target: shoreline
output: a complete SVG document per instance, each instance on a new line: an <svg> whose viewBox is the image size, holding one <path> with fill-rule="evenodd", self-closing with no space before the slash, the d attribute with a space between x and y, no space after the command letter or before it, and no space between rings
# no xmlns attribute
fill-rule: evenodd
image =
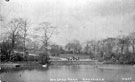
<svg viewBox="0 0 135 82"><path fill-rule="evenodd" d="M62 61L54 60L56 61L52 60L54 61L50 61L49 65L131 65L132 67L132 64L107 64L102 62L98 62L94 60L95 61ZM42 64L40 64L37 62L13 62L15 63L10 62L6 62L4 63L0 63L0 67L3 68L14 68L27 67L42 67Z"/></svg>
<svg viewBox="0 0 135 82"><path fill-rule="evenodd" d="M53 65L96 65L97 63L97 61L91 61L93 60L85 61L63 61L59 60L61 61L55 60L54 61L50 61L50 64Z"/></svg>

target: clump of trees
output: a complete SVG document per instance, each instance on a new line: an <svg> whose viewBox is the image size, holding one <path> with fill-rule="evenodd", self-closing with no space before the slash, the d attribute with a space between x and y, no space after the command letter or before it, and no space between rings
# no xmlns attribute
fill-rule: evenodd
<svg viewBox="0 0 135 82"><path fill-rule="evenodd" d="M65 52L65 51L62 46L56 44L52 44L50 50L51 55L54 56L59 56L60 54L64 54Z"/></svg>
<svg viewBox="0 0 135 82"><path fill-rule="evenodd" d="M98 60L100 61L104 61L105 63L109 63L126 64L135 64L135 32L133 32L129 34L124 36L123 35L116 37L110 38L112 37L101 40L96 41L96 40L87 41L85 44L86 45L82 45L79 41L76 41L78 40L70 42L65 45L65 51L66 53L75 54L80 54L85 55L83 54L89 55L89 56L92 60L93 58Z"/></svg>
<svg viewBox="0 0 135 82"><path fill-rule="evenodd" d="M3 42L1 43L0 44L0 54L1 56L0 57L1 61L9 61L10 57L11 49L12 51L11 47L11 43L7 42Z"/></svg>
<svg viewBox="0 0 135 82"><path fill-rule="evenodd" d="M49 61L50 59L48 54L46 53L40 53L38 59L39 63L43 64L47 64L45 63L49 64L50 62Z"/></svg>
<svg viewBox="0 0 135 82"><path fill-rule="evenodd" d="M77 54L81 53L82 47L79 41L78 40L74 40L66 44L65 48L67 52L68 53Z"/></svg>
<svg viewBox="0 0 135 82"><path fill-rule="evenodd" d="M93 58L98 60L100 61L104 61L107 63L129 64L134 64L135 62L135 32L133 32L125 36L121 36L113 38L108 38L101 40L96 41L96 40L87 41L85 44L85 45L79 42L79 40L75 40L71 41L68 43L63 47L59 45L51 43L51 38L55 31L56 27L52 25L52 24L48 22L44 22L40 23L38 27L36 27L35 31L35 35L32 35L33 38L29 37L29 33L28 32L30 24L29 25L28 21L22 18L17 18L13 19L7 23L0 17L1 28L6 28L6 30L4 34L4 38L0 37L0 58L1 62L5 62L10 61L14 62L17 61L35 61L44 62L48 63L49 59L49 55L55 56L59 56L61 54L84 54L89 55L89 58ZM39 54L39 56L37 57L28 56L28 51L32 51L33 49L34 53ZM37 53L36 52L36 51L41 51ZM36 33L36 32L38 32L37 36Z"/></svg>
<svg viewBox="0 0 135 82"><path fill-rule="evenodd" d="M37 46L35 42L33 42L29 36L28 32L29 28L29 24L28 21L22 18L16 18L12 19L7 23L1 23L5 25L1 25L2 30L3 29L6 29L3 34L4 36L4 38L1 38L0 41L0 58L1 62L6 62L11 61L9 62L25 61L30 61L39 60L41 59L42 61L41 57L42 59L43 57L43 62L45 61L47 62L49 58L48 53L48 49L49 41L52 35L51 31L49 31L47 30L54 27L49 26L49 23L42 23L40 26L42 27L38 30L42 30L44 31L43 33L43 37L37 36L40 37L42 40L43 44L42 44L44 47L44 51L41 51L47 53L45 54L37 54L40 56L36 58L37 57L32 57L28 55L29 47L30 49L29 44L34 44L31 49L37 49ZM2 22L4 22L3 20Z"/></svg>
<svg viewBox="0 0 135 82"><path fill-rule="evenodd" d="M20 54L15 51L21 47L18 46L22 44L23 45L24 40L23 39L27 37L25 36L24 38L23 35L25 35L23 27L24 29L26 26L26 21L24 19L20 18L16 18L14 19L13 19L6 24L5 23L4 28L6 28L5 33L4 33L6 38L1 40L0 51L1 51L0 55L1 53L1 61L19 61L23 60L23 57L22 56L26 55L24 54L26 51L24 53L20 53ZM24 50L26 48L27 47L23 46L22 46Z"/></svg>
<svg viewBox="0 0 135 82"><path fill-rule="evenodd" d="M126 64L134 64L135 62L135 51L134 46L135 48L135 41L134 43L135 39L135 33L133 32L126 36L123 36L115 38L108 38L98 41L91 41L87 42L85 48L84 47L84 52L88 54L88 55L92 55L99 60L106 61L108 61L105 63L111 63Z"/></svg>

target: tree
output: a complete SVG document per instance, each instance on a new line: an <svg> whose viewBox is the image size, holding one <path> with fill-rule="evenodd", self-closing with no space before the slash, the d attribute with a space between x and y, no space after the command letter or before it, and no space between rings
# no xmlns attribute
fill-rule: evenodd
<svg viewBox="0 0 135 82"><path fill-rule="evenodd" d="M52 24L48 22L41 22L43 23L39 24L39 27L34 30L40 31L41 35L42 36L40 36L42 40L41 40L43 44L45 51L46 53L48 50L48 48L50 40L53 34L56 27L52 26Z"/></svg>
<svg viewBox="0 0 135 82"><path fill-rule="evenodd" d="M47 54L46 56L46 53L40 53L38 58L38 62L41 64L46 64L51 63L49 62L50 58Z"/></svg>
<svg viewBox="0 0 135 82"><path fill-rule="evenodd" d="M97 42L94 40L89 41L88 43L91 48L91 53L94 55L96 55L97 49L98 45L97 47Z"/></svg>
<svg viewBox="0 0 135 82"><path fill-rule="evenodd" d="M95 53L95 49L96 45L95 47L92 41L87 41L85 46L84 47L84 53L90 56L90 58L93 58Z"/></svg>
<svg viewBox="0 0 135 82"><path fill-rule="evenodd" d="M12 52L10 53L14 54L14 50L16 46L16 44L20 37L21 37L20 34L21 29L20 29L22 24L21 19L15 19L17 18L13 19L9 22L8 26L10 26L8 28L9 40L11 40L12 48Z"/></svg>
<svg viewBox="0 0 135 82"><path fill-rule="evenodd" d="M4 19L4 18L0 13L0 23L3 23Z"/></svg>
<svg viewBox="0 0 135 82"><path fill-rule="evenodd" d="M12 54L14 54L15 47L16 49L17 47L18 46L24 48L22 49L24 53L23 52L23 57L26 52L26 40L28 28L28 24L27 20L25 20L21 18L15 18L11 20L8 24L7 29L8 27L7 33L9 34L8 39L11 41L12 45Z"/></svg>
<svg viewBox="0 0 135 82"><path fill-rule="evenodd" d="M4 42L4 41L0 43L0 56L1 62L5 61L9 61L10 59L11 47L11 43L7 41Z"/></svg>
<svg viewBox="0 0 135 82"><path fill-rule="evenodd" d="M131 32L133 33L130 33L128 37L129 37L132 48L134 54L135 52L135 32Z"/></svg>
<svg viewBox="0 0 135 82"><path fill-rule="evenodd" d="M78 40L74 40L71 42L67 43L65 47L68 51L69 52L76 53L80 53L82 48L82 47L79 41Z"/></svg>
<svg viewBox="0 0 135 82"><path fill-rule="evenodd" d="M119 38L119 43L118 44L121 48L121 54L124 54L130 51L128 49L130 43L129 40L129 39L126 35L125 37ZM126 52L124 52L124 48L126 47Z"/></svg>
<svg viewBox="0 0 135 82"><path fill-rule="evenodd" d="M3 32L4 29L5 31L4 27L6 26L4 19L4 18L0 13L0 40L2 41L5 37L4 33ZM3 37L3 35L4 35L4 36Z"/></svg>
<svg viewBox="0 0 135 82"><path fill-rule="evenodd" d="M91 52L91 48L88 41L87 43L86 41L86 46L84 48L84 53L86 54L90 54Z"/></svg>
<svg viewBox="0 0 135 82"><path fill-rule="evenodd" d="M101 41L102 44L100 45L102 46L101 48L102 56L103 58L108 60L113 58L114 56L113 52L114 53L115 52L115 48L118 48L116 46L117 42L116 44L116 39L114 38L108 38Z"/></svg>
<svg viewBox="0 0 135 82"><path fill-rule="evenodd" d="M58 56L62 53L64 53L64 51L62 47L62 46L56 44L52 44L51 47L50 52L51 52L53 56Z"/></svg>
<svg viewBox="0 0 135 82"><path fill-rule="evenodd" d="M28 21L23 19L20 19L21 24L21 28L22 32L21 30L22 34L23 44L23 54L25 57L26 53L26 42L28 34L28 27L29 29L28 25Z"/></svg>

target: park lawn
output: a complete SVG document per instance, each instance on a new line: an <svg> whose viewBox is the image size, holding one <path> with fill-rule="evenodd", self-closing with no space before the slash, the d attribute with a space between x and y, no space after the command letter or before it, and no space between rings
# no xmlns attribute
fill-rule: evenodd
<svg viewBox="0 0 135 82"><path fill-rule="evenodd" d="M64 58L68 58L74 56L75 57L79 57L81 59L89 59L91 57L89 55L81 54L60 54L59 57Z"/></svg>

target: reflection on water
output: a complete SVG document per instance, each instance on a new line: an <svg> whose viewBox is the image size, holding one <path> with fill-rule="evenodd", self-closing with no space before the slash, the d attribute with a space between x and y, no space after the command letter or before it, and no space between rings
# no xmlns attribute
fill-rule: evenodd
<svg viewBox="0 0 135 82"><path fill-rule="evenodd" d="M46 68L23 68L11 69L7 69L2 72L1 70L0 75L1 80L11 82L49 82L51 78L52 79L68 79L72 78L73 79L82 80L83 78L92 79L92 78L96 79L100 78L101 80L103 79L107 81L107 82L109 81L118 82L122 81L123 78L130 78L130 80L134 80L135 72L135 68L131 67L133 66L121 65L102 65L97 67L90 65L73 65L57 66L53 65Z"/></svg>

